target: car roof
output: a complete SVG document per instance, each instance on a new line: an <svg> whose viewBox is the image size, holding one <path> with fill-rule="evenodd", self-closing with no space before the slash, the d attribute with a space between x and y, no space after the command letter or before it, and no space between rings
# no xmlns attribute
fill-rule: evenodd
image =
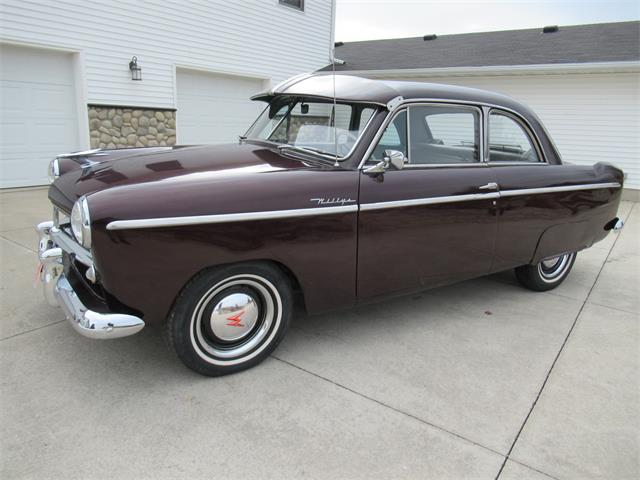
<svg viewBox="0 0 640 480"><path fill-rule="evenodd" d="M310 74L303 74L284 81L270 90L255 95L250 99L268 102L277 97L297 97L314 98L331 101L335 98L339 102L379 105L391 111L402 101L413 101L451 102L496 107L511 111L525 120L539 138L547 155L551 154L557 159L549 163L561 163L559 153L544 126L533 110L524 104L508 96L474 88L433 83L404 81L376 80L361 77L330 72L318 72Z"/></svg>
<svg viewBox="0 0 640 480"><path fill-rule="evenodd" d="M322 72L318 73L300 75L284 81L272 89L253 96L252 100L268 101L279 96L300 96L331 100L335 97L337 101L352 103L366 103L387 106L392 102L396 102L399 96L403 100L413 100L456 101L497 106L513 110L526 116L531 113L529 108L517 101L507 96L483 90L473 88L433 83L404 81L376 80L355 76Z"/></svg>

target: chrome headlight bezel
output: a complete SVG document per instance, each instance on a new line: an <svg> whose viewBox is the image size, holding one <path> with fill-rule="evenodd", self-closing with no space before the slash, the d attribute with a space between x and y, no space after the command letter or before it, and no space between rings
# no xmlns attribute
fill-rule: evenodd
<svg viewBox="0 0 640 480"><path fill-rule="evenodd" d="M90 249L91 245L91 222L89 212L88 203L86 197L82 196L75 202L70 216L71 228L73 235L77 242L87 249Z"/></svg>
<svg viewBox="0 0 640 480"><path fill-rule="evenodd" d="M50 161L48 169L48 178L50 183L53 183L60 175L60 166L59 159L56 157Z"/></svg>

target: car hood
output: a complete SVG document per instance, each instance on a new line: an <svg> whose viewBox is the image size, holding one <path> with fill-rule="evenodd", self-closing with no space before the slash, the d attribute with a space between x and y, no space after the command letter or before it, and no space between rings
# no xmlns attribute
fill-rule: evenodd
<svg viewBox="0 0 640 480"><path fill-rule="evenodd" d="M162 182L166 184L189 181L196 183L216 180L215 179L285 170L310 168L311 164L299 159L283 155L273 148L248 143L217 145L182 146L87 152L61 158L61 176L52 185L49 196L54 203L68 211L76 200L83 195L89 195L109 188Z"/></svg>

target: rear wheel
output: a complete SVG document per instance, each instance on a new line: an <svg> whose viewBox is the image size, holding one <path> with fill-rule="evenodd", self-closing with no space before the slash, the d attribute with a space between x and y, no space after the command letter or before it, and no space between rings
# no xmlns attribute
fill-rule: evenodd
<svg viewBox="0 0 640 480"><path fill-rule="evenodd" d="M555 288L561 284L568 275L575 261L576 253L574 252L546 259L535 265L527 265L519 267L515 269L516 276L520 283L527 288L536 291L546 291Z"/></svg>
<svg viewBox="0 0 640 480"><path fill-rule="evenodd" d="M203 271L191 280L179 296L168 318L165 331L169 345L188 367L204 375L217 376L239 371L258 364L272 352L284 336L290 322L292 307L291 289L288 280L277 268L267 264L255 263L238 265Z"/></svg>

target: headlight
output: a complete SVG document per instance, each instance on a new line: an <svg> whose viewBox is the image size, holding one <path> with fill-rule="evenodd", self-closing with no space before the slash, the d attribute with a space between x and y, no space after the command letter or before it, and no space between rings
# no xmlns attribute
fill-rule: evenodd
<svg viewBox="0 0 640 480"><path fill-rule="evenodd" d="M71 215L71 226L74 237L82 246L88 249L91 247L91 223L89 213L88 204L85 196L83 196L74 204Z"/></svg>
<svg viewBox="0 0 640 480"><path fill-rule="evenodd" d="M48 171L48 176L50 183L51 183L59 177L60 173L59 159L58 158L54 158L49 164Z"/></svg>

